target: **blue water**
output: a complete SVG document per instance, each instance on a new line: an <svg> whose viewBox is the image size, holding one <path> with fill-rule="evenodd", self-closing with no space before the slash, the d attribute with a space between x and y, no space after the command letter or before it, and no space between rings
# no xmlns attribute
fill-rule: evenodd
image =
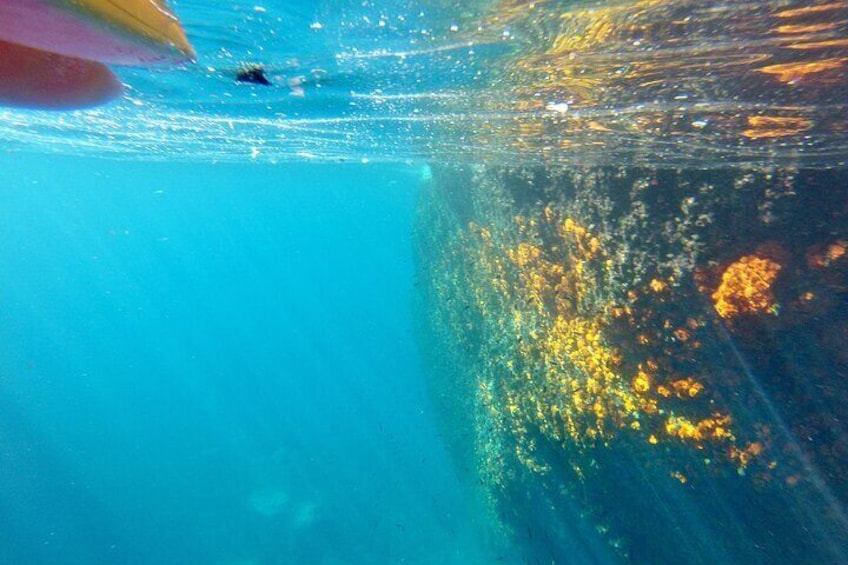
<svg viewBox="0 0 848 565"><path fill-rule="evenodd" d="M467 505L434 425L415 345L410 311L413 286L411 218L422 169L408 166L182 165L17 154L0 157L0 477L0 563L272 564L277 563L486 563L474 511Z"/></svg>

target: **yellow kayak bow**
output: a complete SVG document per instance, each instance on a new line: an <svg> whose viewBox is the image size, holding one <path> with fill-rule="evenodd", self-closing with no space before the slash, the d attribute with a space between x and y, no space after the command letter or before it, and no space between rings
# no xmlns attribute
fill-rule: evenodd
<svg viewBox="0 0 848 565"><path fill-rule="evenodd" d="M193 60L195 55L177 18L162 0L0 0L0 104L59 109L96 105L112 99L121 92L120 83L103 63L125 65L172 64Z"/></svg>
<svg viewBox="0 0 848 565"><path fill-rule="evenodd" d="M59 54L106 63L125 64L175 63L193 59L194 53L177 18L161 0L3 0L0 4L0 40Z"/></svg>

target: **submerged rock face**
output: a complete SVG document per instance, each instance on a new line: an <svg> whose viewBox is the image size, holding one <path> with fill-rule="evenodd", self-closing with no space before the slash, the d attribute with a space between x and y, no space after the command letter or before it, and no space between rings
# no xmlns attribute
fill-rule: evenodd
<svg viewBox="0 0 848 565"><path fill-rule="evenodd" d="M430 361L432 391L451 450L489 511L496 528L510 533L528 558L582 561L688 562L845 562L848 558L848 428L848 354L848 173L823 170L671 170L636 168L479 168L437 168L419 204L417 232L422 343Z"/></svg>

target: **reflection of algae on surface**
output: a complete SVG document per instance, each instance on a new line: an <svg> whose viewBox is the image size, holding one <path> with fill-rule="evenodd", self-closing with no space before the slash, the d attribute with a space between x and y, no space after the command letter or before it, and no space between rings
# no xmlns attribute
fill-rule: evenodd
<svg viewBox="0 0 848 565"><path fill-rule="evenodd" d="M798 163L798 158L808 158L819 166L845 150L845 93L848 82L848 2L828 0L772 2L707 3L697 0L623 0L611 2L505 0L494 3L480 22L481 29L504 29L514 41L515 55L505 63L497 88L506 91L489 99L489 110L512 114L514 127L480 128L475 146L508 147L549 164L607 164L612 156L630 163L748 163Z"/></svg>
<svg viewBox="0 0 848 565"><path fill-rule="evenodd" d="M473 440L454 437L453 450L472 463L494 511L517 532L540 507L551 508L547 530L568 527L552 521L577 505L620 555L639 561L687 557L692 562L822 556L830 562L846 541L837 506L848 500L844 479L848 473L844 432L826 423L848 417L838 398L848 392L839 372L848 368L845 354L815 341L827 326L848 337L844 310L848 265L844 235L846 175L827 172L657 171L607 168L572 171L481 169L472 174L440 170L421 206L423 291L428 294L430 327L440 338L441 374L434 376L437 399L454 428L473 429ZM798 519L817 534L799 540ZM521 513L536 488L535 505ZM656 515L651 525L641 523L647 514ZM814 436L821 444L797 440Z"/></svg>

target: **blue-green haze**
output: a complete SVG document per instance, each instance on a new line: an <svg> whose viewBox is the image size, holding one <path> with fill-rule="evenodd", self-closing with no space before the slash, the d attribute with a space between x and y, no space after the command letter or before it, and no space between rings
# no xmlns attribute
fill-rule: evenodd
<svg viewBox="0 0 848 565"><path fill-rule="evenodd" d="M413 284L411 217L422 170L411 167L139 163L8 154L0 160L0 532L0 561L7 563L286 563L401 562L468 562L476 558L474 526L434 426L414 342L410 313Z"/></svg>

